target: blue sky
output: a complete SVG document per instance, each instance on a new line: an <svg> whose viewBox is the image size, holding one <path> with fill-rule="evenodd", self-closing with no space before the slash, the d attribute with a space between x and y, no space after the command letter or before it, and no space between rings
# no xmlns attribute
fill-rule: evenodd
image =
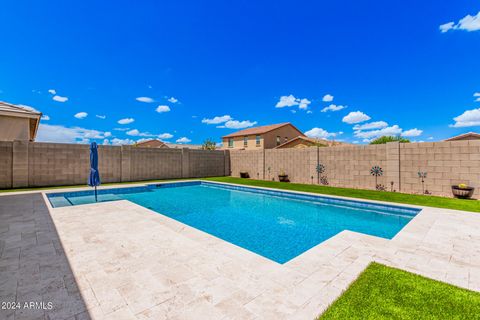
<svg viewBox="0 0 480 320"><path fill-rule="evenodd" d="M220 142L220 137L244 127L289 121L311 136L362 143L382 134L401 134L417 141L439 140L468 131L480 131L480 4L476 1L283 1L46 1L2 1L0 16L3 27L0 33L0 100L33 107L46 115L39 130L38 141L119 143L159 137L170 142L200 143L208 137Z"/></svg>

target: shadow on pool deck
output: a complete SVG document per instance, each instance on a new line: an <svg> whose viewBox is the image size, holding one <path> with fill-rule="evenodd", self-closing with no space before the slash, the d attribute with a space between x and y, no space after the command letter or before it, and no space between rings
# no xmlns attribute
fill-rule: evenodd
<svg viewBox="0 0 480 320"><path fill-rule="evenodd" d="M35 194L0 196L0 303L5 304L0 307L0 319L91 319L58 235L48 210L40 193ZM16 310L4 303L16 302ZM27 308L24 303L28 303ZM3 307L8 307L6 311Z"/></svg>

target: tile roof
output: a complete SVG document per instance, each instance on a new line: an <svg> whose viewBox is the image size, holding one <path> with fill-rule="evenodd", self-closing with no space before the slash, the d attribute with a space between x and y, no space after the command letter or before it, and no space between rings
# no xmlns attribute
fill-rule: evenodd
<svg viewBox="0 0 480 320"><path fill-rule="evenodd" d="M0 101L0 111L9 112L15 113L21 116L22 114L28 116L28 115L39 116L41 115L41 113L33 108L28 106L18 105L11 104L6 102Z"/></svg>
<svg viewBox="0 0 480 320"><path fill-rule="evenodd" d="M291 125L292 126L300 132L297 128L294 127L291 123L287 122L287 123L274 124L270 125L255 127L242 130L223 136L223 138L235 137L240 136L250 135L263 134L270 131L280 128L287 125Z"/></svg>
<svg viewBox="0 0 480 320"><path fill-rule="evenodd" d="M452 137L445 140L446 141L452 141L461 140L465 138L471 138L478 139L480 138L480 134L475 132L469 132L464 134L463 134Z"/></svg>

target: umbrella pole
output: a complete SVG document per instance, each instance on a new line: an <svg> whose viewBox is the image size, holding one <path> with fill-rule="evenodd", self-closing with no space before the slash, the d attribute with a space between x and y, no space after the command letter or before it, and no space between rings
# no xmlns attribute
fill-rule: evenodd
<svg viewBox="0 0 480 320"><path fill-rule="evenodd" d="M95 201L98 202L97 199L97 188L95 185Z"/></svg>

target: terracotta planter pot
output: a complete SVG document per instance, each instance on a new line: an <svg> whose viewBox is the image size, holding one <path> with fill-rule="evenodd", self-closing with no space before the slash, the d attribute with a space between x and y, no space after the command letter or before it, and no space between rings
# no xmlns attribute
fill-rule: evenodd
<svg viewBox="0 0 480 320"><path fill-rule="evenodd" d="M474 192L475 188L471 187L461 188L457 186L452 186L452 192L455 198L468 199L472 197Z"/></svg>

